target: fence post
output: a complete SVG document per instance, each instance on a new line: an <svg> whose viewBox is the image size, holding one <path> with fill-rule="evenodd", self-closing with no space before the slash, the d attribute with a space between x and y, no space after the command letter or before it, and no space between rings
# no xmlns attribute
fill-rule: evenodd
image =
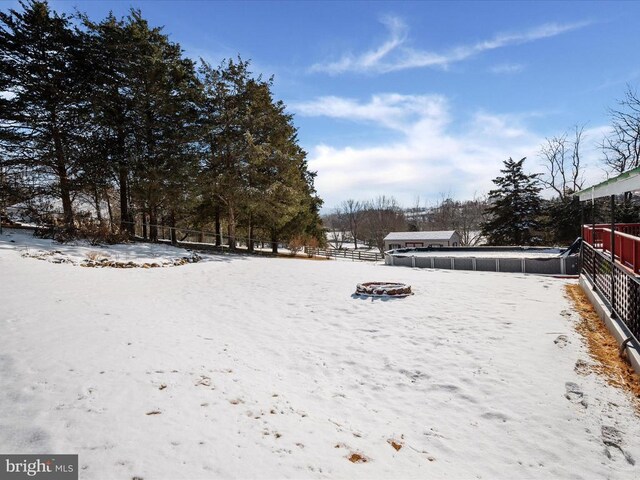
<svg viewBox="0 0 640 480"><path fill-rule="evenodd" d="M612 316L615 316L615 307L616 309L615 300L615 244L615 195L610 195L611 209L611 274L611 308Z"/></svg>
<svg viewBox="0 0 640 480"><path fill-rule="evenodd" d="M591 236L592 244L592 251L593 249L592 255L593 259L592 266L592 276L593 288L596 289L596 277L597 273L596 264L596 241L595 218L596 213L595 210L595 199L592 195L592 232Z"/></svg>

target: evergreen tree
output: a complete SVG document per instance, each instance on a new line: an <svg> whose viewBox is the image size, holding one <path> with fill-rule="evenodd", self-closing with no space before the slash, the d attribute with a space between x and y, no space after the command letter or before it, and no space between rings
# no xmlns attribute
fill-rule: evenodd
<svg viewBox="0 0 640 480"><path fill-rule="evenodd" d="M94 153L92 171L97 173L93 176L95 182L101 182L105 189L115 183L119 193L120 231L133 233L133 221L130 184L135 167L137 141L134 135L135 120L133 107L134 102L131 84L135 80L132 69L135 43L124 20L118 20L112 13L109 16L99 23L92 22L87 16L81 14L81 19L88 31L87 53L93 66L93 87L91 95L92 111L92 120L95 126L91 139Z"/></svg>
<svg viewBox="0 0 640 480"><path fill-rule="evenodd" d="M321 204L315 193L313 185L314 174L308 171L306 160L306 152L297 144L297 131L293 123L293 116L286 113L284 102L274 101L271 91L272 79L267 82L249 82L248 92L250 99L250 133L245 137L248 143L247 158L249 165L249 182L246 203L250 210L250 233L254 225L263 227L268 233L272 244L272 251L277 252L278 241L287 240L299 235L317 237L316 227L319 221L318 211Z"/></svg>
<svg viewBox="0 0 640 480"><path fill-rule="evenodd" d="M174 227L181 211L185 209L191 195L192 184L197 174L198 160L196 143L199 136L197 107L201 90L193 62L183 57L180 45L170 42L160 28L151 28L138 11L133 10L127 19L125 28L133 50L132 60L127 69L129 77L127 87L131 92L132 103L130 116L132 141L129 150L134 156L131 198L150 222L149 236L153 240L157 239L157 225L164 220Z"/></svg>
<svg viewBox="0 0 640 480"><path fill-rule="evenodd" d="M69 18L51 11L47 3L33 0L21 3L22 13L12 9L7 12L0 12L0 89L3 93L0 106L0 139L3 149L2 162L12 166L20 166L27 170L39 193L53 195L61 200L65 224L70 229L74 227L73 197L83 176L84 149L82 145L91 127L89 117L90 66L86 61L82 46L84 37L71 23Z"/></svg>
<svg viewBox="0 0 640 480"><path fill-rule="evenodd" d="M539 193L541 189L538 183L537 174L528 175L524 173L523 168L524 158L517 162L509 158L504 164L503 175L494 179L493 183L499 188L489 191L489 199L491 206L487 209L490 219L482 225L482 233L489 245L532 245L538 243L539 239L536 235L541 205Z"/></svg>
<svg viewBox="0 0 640 480"><path fill-rule="evenodd" d="M247 85L251 78L251 73L248 69L249 63L238 58L237 63L232 60L224 61L218 68L214 68L205 62L201 64L200 73L204 88L205 101L202 106L202 121L205 129L203 136L204 167L202 172L208 178L206 194L215 198L211 203L216 207L217 217L221 209L225 209L227 224L227 231L230 249L236 248L236 237L237 217L248 178L247 171L245 133L248 133L247 123L249 119L247 96ZM219 216L216 220L216 228L219 228ZM216 236L221 235L217 229Z"/></svg>
<svg viewBox="0 0 640 480"><path fill-rule="evenodd" d="M150 26L137 9L121 20L112 15L97 23L81 13L71 18L51 12L46 2L34 0L21 4L23 12L0 13L0 155L3 171L20 170L45 193L52 193L62 200L66 225L74 227L72 198L81 192L93 200L101 223L100 205L106 198L111 226L115 230L109 196L119 190L120 230L132 233L135 216L152 225L144 237L157 240L157 223L177 227L205 226L214 217L216 228L216 243L221 243L221 223L226 223L231 248L235 247L236 229L249 236L249 249L255 235L270 236L274 245L301 233L323 238L318 212L321 204L313 185L315 174L307 169L306 154L298 144L297 131L283 103L272 98L273 79L265 80L251 73L247 60L225 61L216 69L203 62L198 76L193 62L158 28Z"/></svg>
<svg viewBox="0 0 640 480"><path fill-rule="evenodd" d="M224 210L230 247L235 249L236 229L243 227L249 239L250 250L255 233L260 230L268 235L275 251L279 240L286 240L297 233L312 232L314 236L319 236L319 219L318 212L321 201L317 198L313 184L314 174L308 171L305 153L297 143L297 132L283 102L274 100L271 90L273 81L253 76L249 69L249 61L237 60L226 60L216 69L203 62L200 73L204 88L205 101L202 106L202 120L205 127L203 138L203 174L206 178L204 194L207 203L215 209L217 228L219 212Z"/></svg>
<svg viewBox="0 0 640 480"><path fill-rule="evenodd" d="M546 234L545 243L568 244L572 243L577 237L581 235L580 226L580 203L578 198L568 196L564 198L556 198L542 202L542 219L541 224L544 228Z"/></svg>

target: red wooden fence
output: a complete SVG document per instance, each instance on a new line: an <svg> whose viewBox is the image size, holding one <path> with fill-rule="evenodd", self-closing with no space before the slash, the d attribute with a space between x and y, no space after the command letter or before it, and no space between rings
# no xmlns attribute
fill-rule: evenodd
<svg viewBox="0 0 640 480"><path fill-rule="evenodd" d="M640 224L615 224L614 238L615 246L615 258L624 266L630 269L636 274L640 274ZM611 224L596 224L594 229L594 225L583 225L582 230L584 240L595 248L600 249L604 252L611 252Z"/></svg>

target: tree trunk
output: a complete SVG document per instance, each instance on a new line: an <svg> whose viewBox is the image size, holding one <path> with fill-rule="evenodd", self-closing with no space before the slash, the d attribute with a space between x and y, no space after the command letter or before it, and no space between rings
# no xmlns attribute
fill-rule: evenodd
<svg viewBox="0 0 640 480"><path fill-rule="evenodd" d="M146 215L143 211L142 216L142 228L143 238L144 240L148 240L147 220Z"/></svg>
<svg viewBox="0 0 640 480"><path fill-rule="evenodd" d="M121 223L120 228L122 232L126 232L131 235L134 233L132 219L130 216L128 196L128 171L124 163L119 163L118 174L120 190L119 194L120 202L120 211Z"/></svg>
<svg viewBox="0 0 640 480"><path fill-rule="evenodd" d="M149 234L151 242L158 242L157 216L157 211L155 207L149 207Z"/></svg>
<svg viewBox="0 0 640 480"><path fill-rule="evenodd" d="M253 240L254 232L254 226L252 217L250 214L249 221L249 230L248 237L249 235L248 242L248 251L253 253L254 249L254 238Z"/></svg>
<svg viewBox="0 0 640 480"><path fill-rule="evenodd" d="M171 244L175 246L176 244L177 246L177 238L176 229L175 212L171 210L170 217L170 224L171 228L170 233Z"/></svg>
<svg viewBox="0 0 640 480"><path fill-rule="evenodd" d="M53 131L54 149L56 161L56 172L59 178L60 186L60 196L62 202L65 226L70 229L74 229L74 217L71 198L71 193L70 182L67 174L66 165L62 142L58 129L54 126ZM55 122L55 115L54 117L54 124Z"/></svg>
<svg viewBox="0 0 640 480"><path fill-rule="evenodd" d="M107 205L108 214L109 220L109 226L111 233L114 233L114 229L113 216L112 208L108 192L105 192L105 197Z"/></svg>
<svg viewBox="0 0 640 480"><path fill-rule="evenodd" d="M272 253L277 254L278 252L278 243L277 234L275 230L272 230L271 233L271 239Z"/></svg>
<svg viewBox="0 0 640 480"><path fill-rule="evenodd" d="M97 186L94 186L93 191L94 196L94 200L96 211L97 219L100 225L102 225L103 221L100 205L100 197L99 192Z"/></svg>
<svg viewBox="0 0 640 480"><path fill-rule="evenodd" d="M222 243L221 231L220 212L220 206L216 206L215 211L215 243L216 247L221 247Z"/></svg>
<svg viewBox="0 0 640 480"><path fill-rule="evenodd" d="M229 248L232 252L236 247L235 234L235 212L233 207L230 203L228 211L228 236Z"/></svg>

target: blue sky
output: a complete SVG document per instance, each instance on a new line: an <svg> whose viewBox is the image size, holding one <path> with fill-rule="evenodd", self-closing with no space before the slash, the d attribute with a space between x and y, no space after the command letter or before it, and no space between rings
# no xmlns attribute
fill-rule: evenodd
<svg viewBox="0 0 640 480"><path fill-rule="evenodd" d="M223 58L239 54L253 62L254 71L275 76L275 93L295 115L300 141L308 153L310 168L318 172L316 186L327 210L346 198L365 199L382 194L393 195L404 205L434 201L445 193L463 199L488 192L505 158L528 156L528 170L542 172L538 154L545 137L558 135L578 124L587 124L584 155L589 164L586 182L602 180L606 175L596 146L608 129L607 109L623 96L627 84L636 87L640 81L640 36L634 23L640 16L640 2L270 2L144 1L54 1L50 2L55 10L71 12L76 7L98 20L110 10L123 16L131 6L141 9L152 24L161 25L191 58L200 56L217 65ZM16 6L12 0L3 6Z"/></svg>

